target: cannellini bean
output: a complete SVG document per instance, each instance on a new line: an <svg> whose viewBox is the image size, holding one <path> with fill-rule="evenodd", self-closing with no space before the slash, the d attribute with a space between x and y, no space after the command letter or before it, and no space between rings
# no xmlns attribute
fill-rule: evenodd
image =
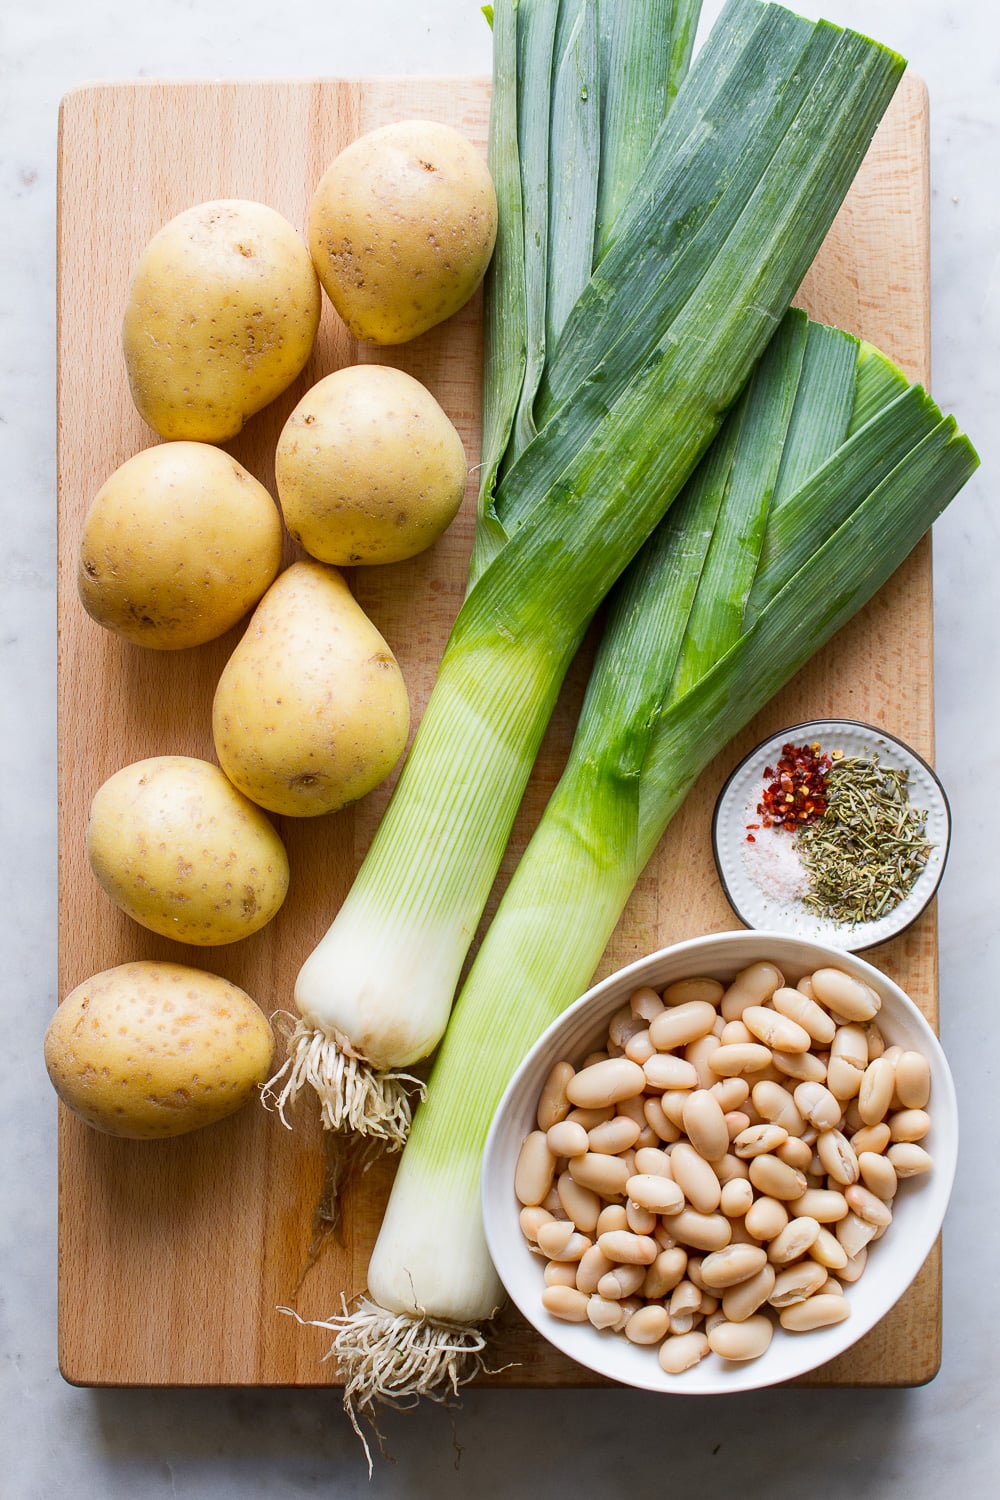
<svg viewBox="0 0 1000 1500"><path fill-rule="evenodd" d="M820 1132L817 1138L816 1149L825 1170L832 1179L839 1184L847 1186L856 1183L860 1174L860 1170L857 1156L846 1136L839 1130L832 1129Z"/></svg>
<svg viewBox="0 0 1000 1500"><path fill-rule="evenodd" d="M837 1223L835 1233L848 1255L849 1259L855 1257L859 1251L867 1246L874 1237L877 1226L861 1218L857 1213L849 1211L845 1217Z"/></svg>
<svg viewBox="0 0 1000 1500"><path fill-rule="evenodd" d="M647 1030L647 1024L641 1017L637 1017L628 1004L614 1014L609 1025L608 1034L610 1041L623 1049L627 1046L628 1042L638 1033Z"/></svg>
<svg viewBox="0 0 1000 1500"><path fill-rule="evenodd" d="M681 1279L674 1288L669 1299L669 1312L672 1319L684 1314L699 1311L703 1303L703 1293L701 1288L687 1279Z"/></svg>
<svg viewBox="0 0 1000 1500"><path fill-rule="evenodd" d="M885 1151L891 1140L889 1126L883 1121L875 1125L862 1127L850 1136L851 1145L858 1155L864 1152L875 1153L880 1153Z"/></svg>
<svg viewBox="0 0 1000 1500"><path fill-rule="evenodd" d="M650 1300L658 1300L674 1289L684 1277L688 1260L687 1252L679 1245L672 1248L659 1251L656 1258L646 1271L642 1287L642 1295Z"/></svg>
<svg viewBox="0 0 1000 1500"><path fill-rule="evenodd" d="M915 1143L923 1139L929 1131L931 1124L930 1116L922 1109L913 1108L897 1111L888 1120L891 1142Z"/></svg>
<svg viewBox="0 0 1000 1500"><path fill-rule="evenodd" d="M586 1234L594 1234L603 1203L601 1197L593 1191L576 1182L568 1172L562 1172L557 1180L556 1187L563 1213L573 1222L577 1229Z"/></svg>
<svg viewBox="0 0 1000 1500"><path fill-rule="evenodd" d="M786 1205L777 1199L764 1195L756 1198L752 1206L747 1212L744 1219L745 1227L755 1240L769 1241L779 1234L789 1221L789 1215Z"/></svg>
<svg viewBox="0 0 1000 1500"><path fill-rule="evenodd" d="M721 1199L721 1184L711 1164L705 1161L690 1143L680 1141L673 1148L670 1158L674 1182L682 1189L684 1195L693 1208L703 1214L710 1214L718 1207Z"/></svg>
<svg viewBox="0 0 1000 1500"><path fill-rule="evenodd" d="M892 1063L883 1055L868 1063L861 1081L858 1096L858 1110L864 1125L878 1124L885 1116L890 1106L895 1088L895 1069Z"/></svg>
<svg viewBox="0 0 1000 1500"><path fill-rule="evenodd" d="M665 1226L671 1235L679 1242L690 1247L707 1251L722 1249L732 1239L732 1228L730 1222L723 1215L701 1213L692 1208L683 1210L678 1214L664 1217Z"/></svg>
<svg viewBox="0 0 1000 1500"><path fill-rule="evenodd" d="M810 1247L808 1254L827 1270L838 1270L847 1263L847 1253L834 1234L821 1225L818 1234Z"/></svg>
<svg viewBox="0 0 1000 1500"><path fill-rule="evenodd" d="M597 1285L597 1294L609 1300L620 1300L636 1294L643 1284L646 1272L640 1264L613 1264L612 1269L601 1276Z"/></svg>
<svg viewBox="0 0 1000 1500"><path fill-rule="evenodd" d="M553 1220L539 1226L536 1238L540 1249L550 1260L571 1261L578 1261L593 1242L589 1237L579 1232L571 1221Z"/></svg>
<svg viewBox="0 0 1000 1500"><path fill-rule="evenodd" d="M809 1033L795 1021L775 1010L761 1006L748 1006L742 1013L741 1019L752 1035L772 1049L776 1048L789 1053L800 1053L809 1050L811 1040Z"/></svg>
<svg viewBox="0 0 1000 1500"><path fill-rule="evenodd" d="M800 1198L806 1190L806 1178L799 1170L790 1167L771 1153L753 1157L748 1167L751 1183L767 1196L787 1201Z"/></svg>
<svg viewBox="0 0 1000 1500"><path fill-rule="evenodd" d="M907 1178L929 1171L932 1165L932 1158L924 1148L914 1142L898 1142L891 1145L886 1153L887 1158L899 1178Z"/></svg>
<svg viewBox="0 0 1000 1500"><path fill-rule="evenodd" d="M576 1265L572 1262L561 1262L549 1260L546 1265L543 1274L544 1281L547 1286L561 1285L566 1286L576 1286Z"/></svg>
<svg viewBox="0 0 1000 1500"><path fill-rule="evenodd" d="M604 1298L594 1293L587 1298L587 1318L596 1329L617 1329L624 1326L625 1319L620 1302Z"/></svg>
<svg viewBox="0 0 1000 1500"><path fill-rule="evenodd" d="M656 1303L649 1303L632 1314L624 1326L625 1337L632 1343L643 1345L660 1343L668 1333L670 1325L670 1317L665 1307Z"/></svg>
<svg viewBox="0 0 1000 1500"><path fill-rule="evenodd" d="M592 1244L576 1264L575 1283L579 1289L589 1295L595 1293L602 1277L614 1269L614 1264L603 1253L598 1244Z"/></svg>
<svg viewBox="0 0 1000 1500"><path fill-rule="evenodd" d="M799 990L783 986L773 992L771 1003L776 1011L794 1021L806 1031L813 1042L826 1046L832 1041L836 1028L829 1014L813 999Z"/></svg>
<svg viewBox="0 0 1000 1500"><path fill-rule="evenodd" d="M640 1017L647 1023L663 1009L663 1001L655 989L649 986L642 986L631 995L629 1004L633 1014Z"/></svg>
<svg viewBox="0 0 1000 1500"><path fill-rule="evenodd" d="M774 1067L779 1073L796 1080L824 1083L827 1075L827 1068L825 1062L813 1052L791 1053L777 1049L771 1054Z"/></svg>
<svg viewBox="0 0 1000 1500"><path fill-rule="evenodd" d="M592 1129L614 1118L615 1110L611 1105L603 1107L591 1109L573 1108L566 1117L567 1121L580 1124L588 1133Z"/></svg>
<svg viewBox="0 0 1000 1500"><path fill-rule="evenodd" d="M809 1170L813 1157L812 1147L800 1137L792 1136L775 1148L775 1154L787 1164L805 1173Z"/></svg>
<svg viewBox="0 0 1000 1500"><path fill-rule="evenodd" d="M627 1162L621 1157L595 1152L589 1152L569 1159L568 1170L576 1182L606 1197L612 1197L624 1194L626 1182L630 1174Z"/></svg>
<svg viewBox="0 0 1000 1500"><path fill-rule="evenodd" d="M629 1198L650 1212L656 1214L681 1212L685 1204L685 1194L680 1184L672 1178L662 1174L640 1173L628 1178L625 1189Z"/></svg>
<svg viewBox="0 0 1000 1500"><path fill-rule="evenodd" d="M746 1079L738 1076L733 1076L721 1079L712 1085L710 1091L717 1099L724 1112L738 1111L750 1096L750 1086Z"/></svg>
<svg viewBox="0 0 1000 1500"><path fill-rule="evenodd" d="M821 1083L805 1081L801 1083L794 1089L793 1096L796 1105L804 1119L821 1131L834 1129L840 1125L842 1117L842 1107L840 1102L830 1090Z"/></svg>
<svg viewBox="0 0 1000 1500"><path fill-rule="evenodd" d="M733 1141L733 1150L737 1156L747 1159L776 1150L788 1140L788 1132L783 1126L770 1122L747 1127Z"/></svg>
<svg viewBox="0 0 1000 1500"><path fill-rule="evenodd" d="M880 997L865 984L840 970L830 967L822 967L812 972L811 983L814 998L824 1006L851 1022L863 1022L871 1020L879 1011L881 1004Z"/></svg>
<svg viewBox="0 0 1000 1500"><path fill-rule="evenodd" d="M683 1058L667 1052L655 1052L643 1065L644 1083L652 1087L670 1091L692 1089L697 1087L699 1083L698 1074L695 1066ZM665 1104L665 1113L670 1113Z"/></svg>
<svg viewBox="0 0 1000 1500"><path fill-rule="evenodd" d="M776 966L767 962L756 962L738 973L719 1001L719 1007L724 1018L728 1021L740 1018L744 1009L751 1005L762 1005L784 982L784 977Z"/></svg>
<svg viewBox="0 0 1000 1500"><path fill-rule="evenodd" d="M579 1124L564 1119L551 1126L545 1134L546 1143L551 1154L557 1158L567 1158L582 1154L589 1149L589 1133Z"/></svg>
<svg viewBox="0 0 1000 1500"><path fill-rule="evenodd" d="M741 1074L759 1072L768 1066L772 1060L769 1048L759 1043L747 1042L719 1046L712 1054L709 1060L709 1066L712 1072L720 1077L730 1077Z"/></svg>
<svg viewBox="0 0 1000 1500"><path fill-rule="evenodd" d="M636 1151L634 1164L637 1173L669 1177L673 1177L669 1154L658 1147L644 1147Z"/></svg>
<svg viewBox="0 0 1000 1500"><path fill-rule="evenodd" d="M804 1128L804 1121L795 1103L793 1093L782 1085L772 1080L763 1080L754 1084L751 1094L751 1098L755 1109L762 1119L782 1126L789 1135L800 1135Z"/></svg>
<svg viewBox="0 0 1000 1500"><path fill-rule="evenodd" d="M740 1322L721 1322L714 1327L708 1337L711 1349L723 1358L735 1361L755 1359L764 1353L770 1344L774 1329L771 1319L762 1314L755 1314Z"/></svg>
<svg viewBox="0 0 1000 1500"><path fill-rule="evenodd" d="M548 1146L546 1134L539 1129L529 1133L522 1144L515 1167L514 1180L515 1193L522 1206L539 1206L552 1186L555 1172L556 1160Z"/></svg>
<svg viewBox="0 0 1000 1500"><path fill-rule="evenodd" d="M601 1154L619 1154L635 1144L641 1132L641 1126L632 1118L624 1114L616 1114L612 1119L594 1127L588 1134L588 1142L584 1149ZM566 1152L567 1156L577 1155L577 1152Z"/></svg>
<svg viewBox="0 0 1000 1500"><path fill-rule="evenodd" d="M601 1211L595 1231L598 1237L604 1233L627 1229L627 1218L624 1204L609 1204Z"/></svg>
<svg viewBox="0 0 1000 1500"><path fill-rule="evenodd" d="M721 1044L718 1037L711 1032L686 1046L684 1050L684 1059L695 1069L698 1089L707 1091L715 1080L715 1074L711 1071L710 1062L711 1057Z"/></svg>
<svg viewBox="0 0 1000 1500"><path fill-rule="evenodd" d="M656 1214L630 1197L626 1199L626 1219L629 1230L635 1233L645 1235L651 1234L658 1221Z"/></svg>
<svg viewBox="0 0 1000 1500"><path fill-rule="evenodd" d="M731 1152L728 1153L720 1160L711 1164L721 1185L724 1187L726 1183L736 1178L742 1178L747 1179L749 1175L746 1162Z"/></svg>
<svg viewBox="0 0 1000 1500"><path fill-rule="evenodd" d="M721 1042L726 1045L753 1042L754 1037L742 1020L732 1020L724 1023L718 1034Z"/></svg>
<svg viewBox="0 0 1000 1500"><path fill-rule="evenodd" d="M827 1278L827 1269L816 1261L806 1260L797 1265L788 1267L776 1274L774 1285L768 1300L771 1305L777 1308L787 1307L801 1302L816 1294Z"/></svg>
<svg viewBox="0 0 1000 1500"><path fill-rule="evenodd" d="M867 1223L883 1229L892 1221L892 1211L888 1204L865 1187L858 1183L846 1188L845 1197L851 1211Z"/></svg>
<svg viewBox="0 0 1000 1500"><path fill-rule="evenodd" d="M655 1260L658 1250L655 1240L648 1236L636 1234L625 1229L599 1234L598 1243L603 1253L612 1261L623 1264L642 1265L649 1265Z"/></svg>
<svg viewBox="0 0 1000 1500"><path fill-rule="evenodd" d="M755 1313L768 1299L774 1286L776 1275L774 1267L766 1261L756 1273L724 1290L721 1304L724 1318L731 1322L742 1322Z"/></svg>
<svg viewBox="0 0 1000 1500"><path fill-rule="evenodd" d="M911 1049L902 1052L896 1063L895 1070L895 1083L897 1096L901 1105L906 1108L923 1109L929 1101L931 1082L930 1066L927 1059L921 1054Z"/></svg>
<svg viewBox="0 0 1000 1500"><path fill-rule="evenodd" d="M754 1194L752 1186L748 1179L733 1178L722 1187L720 1199L720 1209L727 1218L743 1218L754 1203Z"/></svg>
<svg viewBox="0 0 1000 1500"><path fill-rule="evenodd" d="M810 1216L822 1224L838 1222L847 1216L849 1210L844 1194L836 1189L808 1188L801 1196L789 1202L787 1206L794 1216Z"/></svg>
<svg viewBox="0 0 1000 1500"><path fill-rule="evenodd" d="M612 1105L642 1092L647 1081L642 1068L628 1058L620 1057L596 1062L578 1072L566 1085L566 1094L571 1103L583 1108L598 1108Z"/></svg>
<svg viewBox="0 0 1000 1500"><path fill-rule="evenodd" d="M578 1323L588 1321L587 1296L575 1288L559 1285L546 1287L542 1294L541 1301L544 1308L553 1316L563 1320Z"/></svg>
<svg viewBox="0 0 1000 1500"><path fill-rule="evenodd" d="M748 1244L730 1244L725 1249L705 1255L701 1267L701 1278L710 1288L723 1290L756 1275L767 1262L768 1256L760 1246Z"/></svg>
<svg viewBox="0 0 1000 1500"><path fill-rule="evenodd" d="M749 1128L751 1123L749 1114L740 1110L734 1110L725 1114L724 1118L730 1139L730 1144L745 1130Z"/></svg>
<svg viewBox="0 0 1000 1500"><path fill-rule="evenodd" d="M643 1105L644 1115L649 1126L660 1140L666 1143L670 1143L679 1139L681 1134L681 1128L667 1117L663 1109L660 1099L654 1096L647 1096Z"/></svg>
<svg viewBox="0 0 1000 1500"><path fill-rule="evenodd" d="M880 1199L891 1200L897 1191L898 1183L896 1169L888 1156L872 1152L862 1152L858 1157L860 1177L866 1187Z"/></svg>
<svg viewBox="0 0 1000 1500"><path fill-rule="evenodd" d="M716 1007L721 1000L724 992L724 987L717 979L706 977L692 977L673 982L663 992L663 1004L672 1007L694 1001L706 1002Z"/></svg>
<svg viewBox="0 0 1000 1500"><path fill-rule="evenodd" d="M867 1262L868 1252L867 1245L847 1259L843 1266L837 1268L839 1278L850 1283L857 1281L863 1273Z"/></svg>
<svg viewBox="0 0 1000 1500"><path fill-rule="evenodd" d="M788 1331L807 1331L841 1322L850 1316L850 1306L846 1296L833 1294L819 1294L782 1309L779 1314L780 1325Z"/></svg>
<svg viewBox="0 0 1000 1500"><path fill-rule="evenodd" d="M656 1048L662 1051L685 1046L711 1032L717 1013L714 1005L705 1000L692 999L663 1010L650 1021L649 1028L650 1038Z"/></svg>
<svg viewBox="0 0 1000 1500"><path fill-rule="evenodd" d="M644 1028L640 1031L634 1034L624 1046L625 1055L631 1060L642 1066L648 1058L656 1050L650 1037L648 1028Z"/></svg>
<svg viewBox="0 0 1000 1500"><path fill-rule="evenodd" d="M540 1130L547 1131L552 1125L565 1118L571 1108L566 1093L566 1087L570 1079L574 1076L575 1070L568 1061L559 1061L552 1067L543 1085L537 1109L537 1125Z"/></svg>
<svg viewBox="0 0 1000 1500"><path fill-rule="evenodd" d="M552 1186L539 1206L548 1211L552 1217L562 1217L562 1210L555 1182Z"/></svg>
<svg viewBox="0 0 1000 1500"><path fill-rule="evenodd" d="M695 1330L686 1334L670 1336L659 1346L658 1357L659 1363L664 1372L670 1374L679 1374L691 1368L710 1353L709 1338L701 1331Z"/></svg>
<svg viewBox="0 0 1000 1500"><path fill-rule="evenodd" d="M791 1220L770 1243L767 1252L767 1258L775 1265L788 1265L808 1252L820 1232L820 1226L818 1221L808 1216L799 1216Z"/></svg>
<svg viewBox="0 0 1000 1500"><path fill-rule="evenodd" d="M673 1089L664 1091L660 1098L660 1103L666 1117L677 1127L679 1140L683 1130L683 1106L689 1090L680 1090Z"/></svg>

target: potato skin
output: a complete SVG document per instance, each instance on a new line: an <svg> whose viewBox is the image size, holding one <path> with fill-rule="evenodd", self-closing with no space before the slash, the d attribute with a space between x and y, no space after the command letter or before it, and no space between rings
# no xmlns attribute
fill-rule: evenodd
<svg viewBox="0 0 1000 1500"><path fill-rule="evenodd" d="M101 625L133 643L158 650L186 649L212 640L236 624L265 592L280 568L283 539L281 517L269 491L231 456L210 444L180 441L156 445L131 457L110 476L95 496L84 522L78 561L78 591L85 610Z"/></svg>
<svg viewBox="0 0 1000 1500"><path fill-rule="evenodd" d="M247 419L275 399L299 375L312 350L321 311L320 288L304 242L288 220L266 205L246 200L222 199L192 206L164 225L146 246L132 274L123 321L123 348L132 397L141 416L162 438L221 443L237 436Z"/></svg>
<svg viewBox="0 0 1000 1500"><path fill-rule="evenodd" d="M89 1126L112 1135L140 1140L174 1137L212 1124L241 1108L268 1076L275 1042L267 1019L246 992L217 975L178 964L136 961L98 973L75 988L56 1010L45 1035L44 1056L50 1079L63 1102Z"/></svg>
<svg viewBox="0 0 1000 1500"><path fill-rule="evenodd" d="M321 283L353 337L382 346L409 341L455 313L470 299L483 278L494 248L497 226L497 199L486 163L465 136L442 123L407 120L381 127L359 138L341 152L321 178L310 205L307 239Z"/></svg>
<svg viewBox="0 0 1000 1500"><path fill-rule="evenodd" d="M409 726L408 696L402 673L387 643L356 602L342 576L334 568L304 560L284 570L258 606L244 636L221 674L213 704L213 731L217 758L228 777L245 795L272 812L296 816L314 816L335 811L369 792L389 775L404 750Z"/></svg>
<svg viewBox="0 0 1000 1500"><path fill-rule="evenodd" d="M368 364L338 369L314 385L292 412L276 444L275 471L279 497L289 532L312 556L324 562L343 566L393 563L413 557L436 541L455 517L463 498L468 474L465 454L458 432L431 393L410 375L384 365Z"/></svg>
<svg viewBox="0 0 1000 1500"><path fill-rule="evenodd" d="M261 929L278 911L288 890L289 866L284 844L263 811L235 788L216 765L188 756L159 756L132 763L110 776L93 797L87 831L87 854L93 873L110 899L140 925L176 941L201 946L216 946L237 941Z"/></svg>

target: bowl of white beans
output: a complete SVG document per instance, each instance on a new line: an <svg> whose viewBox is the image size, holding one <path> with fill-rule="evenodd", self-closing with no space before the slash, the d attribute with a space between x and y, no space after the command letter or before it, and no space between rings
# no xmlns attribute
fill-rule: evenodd
<svg viewBox="0 0 1000 1500"><path fill-rule="evenodd" d="M761 1388L801 1376L843 1353L885 1316L917 1276L940 1232L955 1174L958 1134L955 1088L940 1044L923 1014L892 979L861 958L810 940L775 933L729 932L679 943L631 964L594 986L545 1031L511 1080L495 1115L483 1158L482 1206L489 1253L511 1299L540 1334L577 1362L613 1380L642 1389L700 1395Z"/></svg>

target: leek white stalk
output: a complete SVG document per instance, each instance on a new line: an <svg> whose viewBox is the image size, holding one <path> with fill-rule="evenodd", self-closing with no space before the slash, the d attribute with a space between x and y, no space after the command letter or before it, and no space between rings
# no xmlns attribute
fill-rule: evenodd
<svg viewBox="0 0 1000 1500"><path fill-rule="evenodd" d="M505 893L460 995L403 1157L370 1266L364 1310L330 1321L352 1411L371 1416L375 1402L442 1393L439 1350L447 1349L448 1391L481 1369L483 1328L503 1296L486 1249L479 1208L479 1163L491 1118L510 1075L543 1028L585 988L639 874L697 775L730 738L886 580L977 466L976 453L928 396L868 345L789 313L743 397L683 494L616 589L565 772ZM400 1337L427 1352L396 1367L389 1352Z"/></svg>
<svg viewBox="0 0 1000 1500"><path fill-rule="evenodd" d="M597 606L680 491L766 346L832 220L902 70L902 59L859 36L755 0L731 0L669 111L610 235L597 223L587 241L609 246L569 312L547 295L545 322L531 336L546 350L541 375L520 346L520 383L506 382L487 401L484 491L467 596L451 634L435 687L392 801L346 902L300 975L295 996L301 1019L288 1062L267 1093L283 1109L306 1084L321 1094L325 1119L368 1130L335 1095L341 1076L372 1101L371 1131L389 1146L405 1139L407 1102L399 1097L399 1072L430 1051L444 1030L463 961L484 907L565 671ZM500 230L501 280L491 338L514 350L527 331L532 247L523 241L531 184L521 181L512 195L516 223ZM556 0L507 0L497 7L497 127L528 110L515 91L528 66L518 52L520 13L538 20ZM558 98L558 64L576 45L557 23L552 45ZM499 177L511 178L509 142L493 146ZM528 377L539 382L528 412L521 400ZM685 50L667 35L663 49L675 60ZM433 949L434 961L422 970L417 959ZM561 266L548 265L550 292ZM520 331L506 315L523 314Z"/></svg>

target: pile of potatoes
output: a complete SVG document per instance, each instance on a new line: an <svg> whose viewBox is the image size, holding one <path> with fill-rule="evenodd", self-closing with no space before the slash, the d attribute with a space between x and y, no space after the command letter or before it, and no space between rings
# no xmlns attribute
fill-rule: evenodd
<svg viewBox="0 0 1000 1500"><path fill-rule="evenodd" d="M336 811L374 789L397 765L409 733L407 686L391 649L358 605L339 569L410 559L439 539L460 508L469 472L460 436L431 392L402 370L368 362L330 372L309 389L284 423L274 458L277 499L222 447L302 373L314 348L324 290L351 334L383 347L410 340L458 311L477 290L492 254L497 226L496 198L485 162L460 132L432 122L404 121L372 132L344 150L319 181L310 207L306 240L270 206L238 199L204 202L176 216L153 237L134 268L121 329L124 358L135 407L160 439L112 473L91 502L79 541L78 582L81 604L99 625L142 648L179 651L212 641L255 612L216 684L211 723L218 764L167 753L120 768L95 794L86 835L90 868L108 896L139 925L180 942L208 947L231 943L260 930L279 910L290 882L287 853L267 813L310 818ZM90 1125L121 1136L179 1135L233 1112L267 1079L274 1047L270 1026L249 996L218 976L182 965L135 962L95 975L66 997L50 1024L44 1049L50 1077L62 1100ZM280 571L285 529L308 556Z"/></svg>

